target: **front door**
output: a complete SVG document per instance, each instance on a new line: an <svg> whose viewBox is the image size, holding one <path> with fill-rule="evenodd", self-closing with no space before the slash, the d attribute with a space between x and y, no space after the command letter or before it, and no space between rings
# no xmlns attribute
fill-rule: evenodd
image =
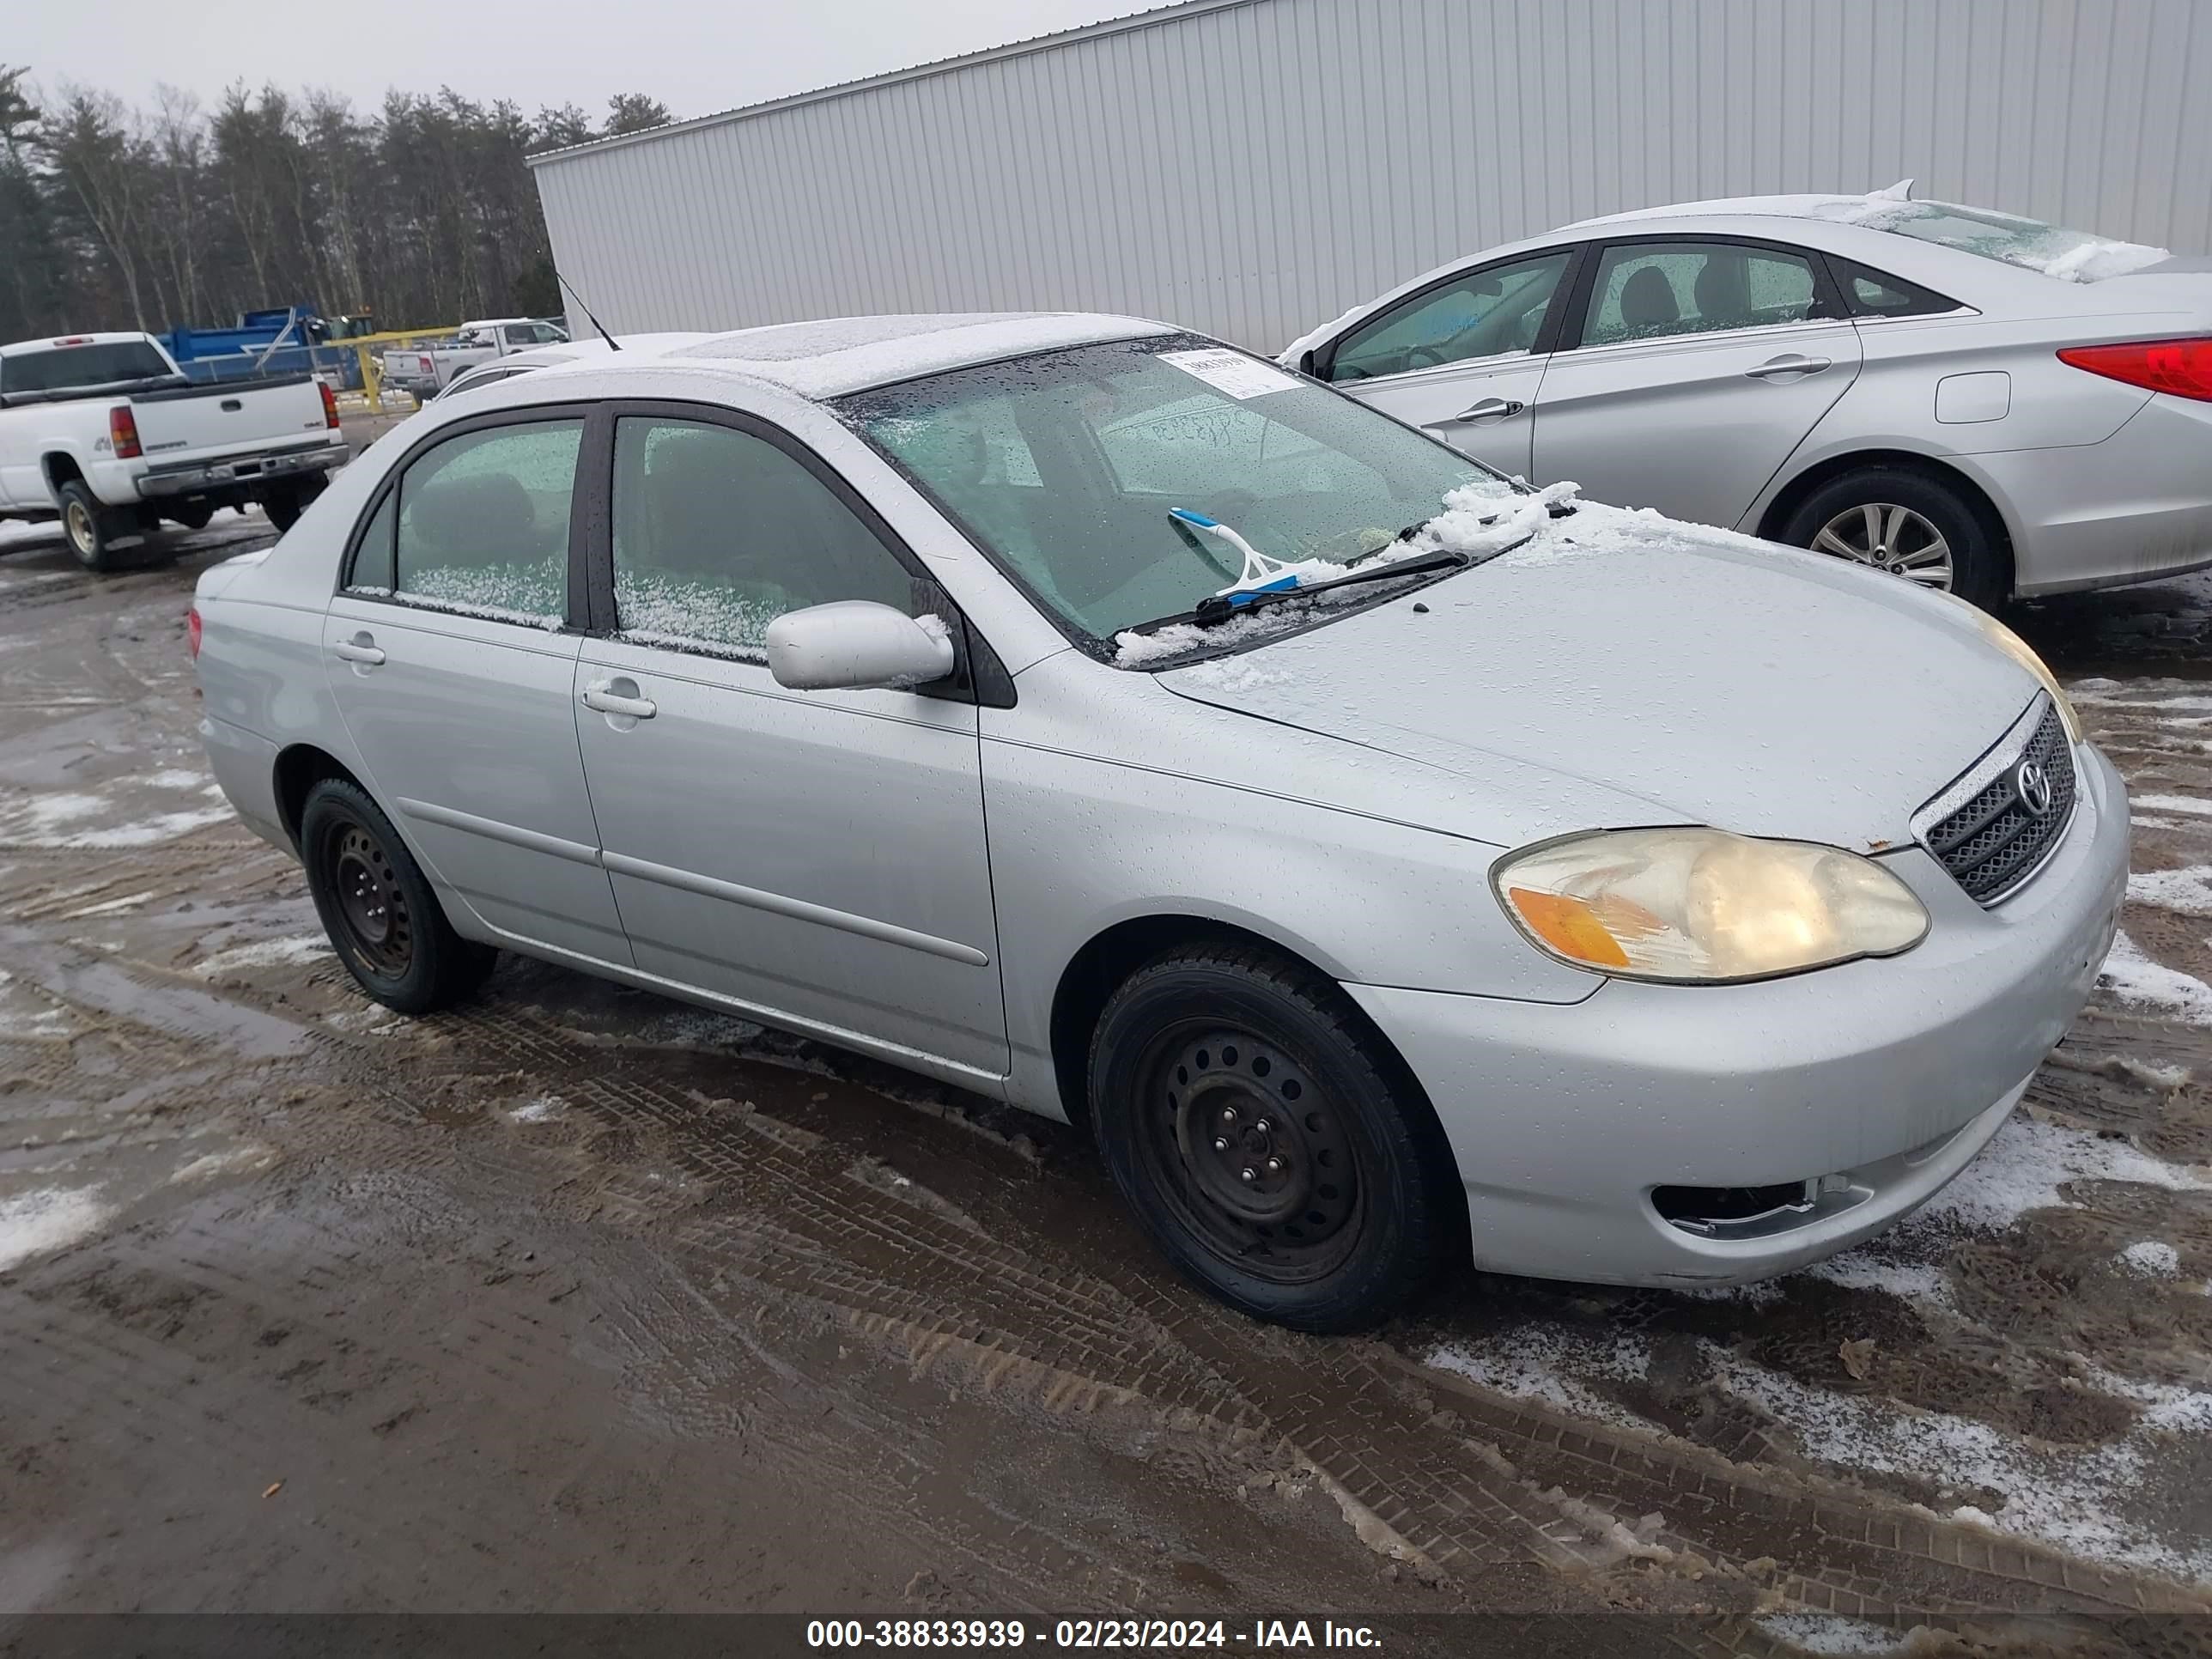
<svg viewBox="0 0 2212 1659"><path fill-rule="evenodd" d="M678 409L621 416L615 427L611 501L612 630L586 641L574 678L580 744L607 867L639 969L740 1001L769 1021L994 1080L1009 1066L985 834L976 710L973 702L902 690L799 693L775 683L762 650L768 623L787 611L837 599L878 599L915 615L942 601L834 486L820 461L765 426Z"/></svg>
<svg viewBox="0 0 2212 1659"><path fill-rule="evenodd" d="M1332 346L1317 366L1337 387L1514 477L1528 474L1533 410L1545 374L1552 309L1563 299L1574 250L1562 249L1462 273L1400 301L1360 324Z"/></svg>
<svg viewBox="0 0 2212 1659"><path fill-rule="evenodd" d="M1850 385L1861 364L1858 337L1804 255L1778 248L1735 243L1634 241L1610 244L1599 258L1577 345L1554 352L1534 404L1531 478L1541 483L1572 479L1590 499L1723 526L1735 526L1809 431Z"/></svg>
<svg viewBox="0 0 2212 1659"><path fill-rule="evenodd" d="M367 774L364 782L430 870L492 927L518 942L623 966L630 959L607 876L598 863L598 837L578 750L572 690L580 634L564 630L571 506L582 421L522 417L461 431L405 464L372 512L322 629L328 683Z"/></svg>

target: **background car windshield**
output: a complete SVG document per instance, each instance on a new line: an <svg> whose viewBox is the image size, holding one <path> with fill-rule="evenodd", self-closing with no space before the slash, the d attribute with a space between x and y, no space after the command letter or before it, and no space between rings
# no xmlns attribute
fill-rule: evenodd
<svg viewBox="0 0 2212 1659"><path fill-rule="evenodd" d="M1101 640L1141 623L1183 613L1238 579L1241 561L1231 547L1176 524L1169 509L1182 507L1217 519L1273 558L1347 562L1388 544L1401 529L1438 513L1446 492L1484 478L1505 495L1512 488L1496 473L1358 404L1199 337L1173 336L1080 348L932 377L847 399L843 412L1042 604L1074 628Z"/></svg>
<svg viewBox="0 0 2212 1659"><path fill-rule="evenodd" d="M172 371L155 347L140 340L62 348L10 355L0 362L0 393L46 392L72 387L99 386L170 375Z"/></svg>

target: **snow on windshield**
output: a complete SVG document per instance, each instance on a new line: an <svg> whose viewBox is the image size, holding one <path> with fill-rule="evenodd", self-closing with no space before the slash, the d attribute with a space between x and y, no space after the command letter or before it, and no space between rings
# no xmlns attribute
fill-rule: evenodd
<svg viewBox="0 0 2212 1659"><path fill-rule="evenodd" d="M1905 200L1894 187L1863 198L1841 198L1813 206L1812 216L1892 233L2026 268L2065 282L2090 283L2139 270L2173 257L2167 249L2106 238L2026 218L1940 202Z"/></svg>

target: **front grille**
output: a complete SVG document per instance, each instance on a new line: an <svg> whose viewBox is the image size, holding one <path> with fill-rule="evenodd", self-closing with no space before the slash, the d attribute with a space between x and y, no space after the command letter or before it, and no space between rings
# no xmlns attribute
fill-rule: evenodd
<svg viewBox="0 0 2212 1659"><path fill-rule="evenodd" d="M2023 744L2001 750L1971 770L1954 789L1996 767L1970 797L1922 830L1923 843L1972 898L1990 905L2008 896L2033 873L2063 835L2075 802L2075 774L2062 720L2055 704L2045 698L2042 715ZM2030 798L2040 798L2033 780L2038 771L2049 794L2039 812Z"/></svg>

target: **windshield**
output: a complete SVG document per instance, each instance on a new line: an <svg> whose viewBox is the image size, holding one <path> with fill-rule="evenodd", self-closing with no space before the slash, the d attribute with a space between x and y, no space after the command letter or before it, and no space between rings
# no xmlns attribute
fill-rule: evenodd
<svg viewBox="0 0 2212 1659"><path fill-rule="evenodd" d="M2069 280L2087 282L2139 270L2172 257L2166 249L2112 240L2019 216L1932 201L1881 202L1850 214L1851 222Z"/></svg>
<svg viewBox="0 0 2212 1659"><path fill-rule="evenodd" d="M14 393L48 392L171 376L173 371L155 346L142 340L71 346L10 354L0 361L0 392Z"/></svg>
<svg viewBox="0 0 2212 1659"><path fill-rule="evenodd" d="M1087 346L945 374L845 398L840 410L1073 633L1100 641L1148 622L1186 615L1243 574L1234 545L1192 528L1188 514L1214 520L1271 560L1344 565L1390 544L1401 531L1439 514L1445 494L1472 483L1513 495L1501 476L1348 398L1196 336L1167 336Z"/></svg>

